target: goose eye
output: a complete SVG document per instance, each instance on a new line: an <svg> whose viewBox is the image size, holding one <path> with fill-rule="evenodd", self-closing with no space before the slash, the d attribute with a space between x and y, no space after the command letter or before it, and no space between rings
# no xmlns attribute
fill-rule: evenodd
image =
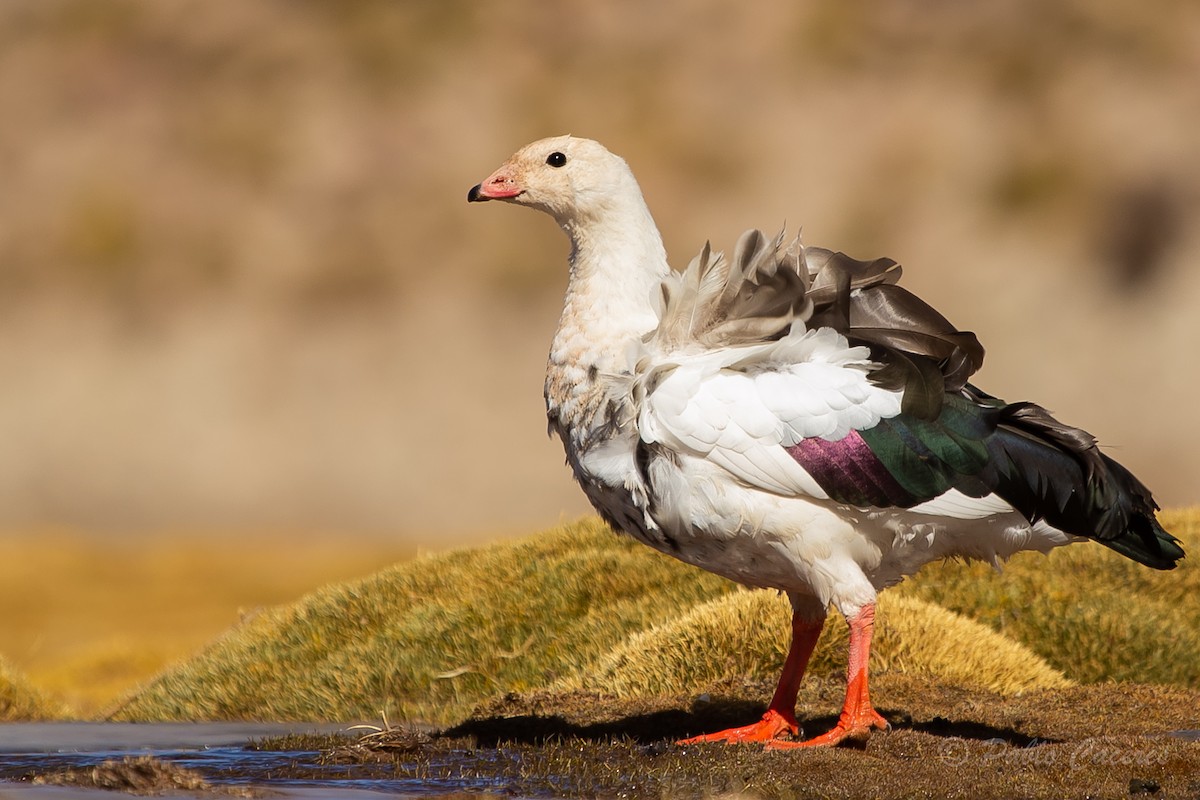
<svg viewBox="0 0 1200 800"><path fill-rule="evenodd" d="M557 168L564 166L567 160L566 156L562 152L556 151L550 154L546 159L546 163L551 166Z"/></svg>

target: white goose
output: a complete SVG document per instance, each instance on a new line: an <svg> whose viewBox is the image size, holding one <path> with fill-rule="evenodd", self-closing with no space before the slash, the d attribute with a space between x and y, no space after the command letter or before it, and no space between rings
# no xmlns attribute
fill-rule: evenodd
<svg viewBox="0 0 1200 800"><path fill-rule="evenodd" d="M1184 552L1158 523L1151 493L1125 469L1100 452L1090 434L1060 423L1031 403L1006 404L966 382L984 357L978 342L897 284L900 268L887 258L869 262L748 231L729 261L705 248L683 274L672 273L657 229L628 164L592 140L564 136L540 140L521 149L467 195L470 201L501 200L551 214L571 240L570 277L563 311L550 351L545 391L550 427L560 435L573 473L597 511L617 529L668 555L750 586L786 591L794 610L792 642L776 692L761 721L684 741L764 741L771 747L830 745L888 726L869 699L867 671L877 593L932 561L952 556L997 561L1022 550L1043 550L1090 538L1150 567L1170 570ZM808 741L790 741L800 731L794 714L798 685L832 603L850 624L847 693L836 728Z"/></svg>

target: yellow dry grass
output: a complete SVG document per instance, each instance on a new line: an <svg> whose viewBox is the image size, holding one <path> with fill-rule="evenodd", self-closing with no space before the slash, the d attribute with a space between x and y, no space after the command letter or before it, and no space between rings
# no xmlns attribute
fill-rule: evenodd
<svg viewBox="0 0 1200 800"><path fill-rule="evenodd" d="M418 557L359 579L330 584L284 605L268 606L396 558L382 541L354 547L329 539L198 537L111 540L63 532L0 540L0 651L23 676L0 672L3 696L51 698L9 705L35 715L96 716L125 696L120 717L133 719L271 718L294 719L373 717L379 713L448 722L494 694L573 684L623 693L692 691L726 677L773 677L782 663L789 631L786 602L771 593L746 591L615 535L593 518L518 540ZM1189 559L1171 573L1149 571L1091 543L1040 556L1018 556L1000 576L984 565L939 564L882 597L873 668L937 676L1002 692L1109 679L1200 686L1200 576ZM840 676L844 666L845 625L836 618L827 626L810 670L815 676ZM1168 511L1163 519L1193 554L1200 551L1200 510Z"/></svg>
<svg viewBox="0 0 1200 800"><path fill-rule="evenodd" d="M0 652L25 674L30 685L56 699L59 709L72 716L91 717L168 665L188 657L217 634L267 606L291 600L322 585L369 572L411 553L409 549L388 540L359 537L351 541L312 535L252 534L103 535L64 530L6 532L0 543Z"/></svg>
<svg viewBox="0 0 1200 800"><path fill-rule="evenodd" d="M192 660L164 672L126 703L118 718L134 720L252 718L289 719L376 718L382 710L392 717L448 721L465 715L476 702L497 693L542 687L593 662L629 634L680 615L698 603L733 589L730 583L685 566L615 533L591 518L518 541L443 553L409 561L364 579L328 587L287 606L271 609L229 631Z"/></svg>
<svg viewBox="0 0 1200 800"><path fill-rule="evenodd" d="M749 677L774 680L782 668L790 636L790 606L785 597L768 591L740 591L703 604L683 616L630 637L594 665L561 682L556 688L595 690L625 696L669 694L700 691L717 682ZM1072 682L1024 646L972 620L918 599L886 594L880 598L877 631L872 651L871 669L932 676L955 685L980 687L1008 695L1039 688L1063 688ZM847 629L840 617L827 623L807 671L810 677L839 677L845 674Z"/></svg>
<svg viewBox="0 0 1200 800"><path fill-rule="evenodd" d="M379 714L444 722L455 720L489 695L582 683L623 692L680 692L733 676L772 676L781 664L789 630L786 606L770 593L735 592L731 584L616 536L595 520L585 520L521 540L415 559L359 581L333 586L267 612L227 633L195 658L165 672L129 700L120 717L131 719L281 718L285 719L360 718ZM1192 686L1200 652L1192 626L1200 614L1190 567L1160 575L1086 543L1050 558L1017 559L1007 577L981 573L972 565L949 565L882 597L875 668L922 674L1006 693L1113 677ZM811 668L816 676L842 674L845 625L830 624ZM1193 512L1176 512L1166 518L1194 553L1200 545ZM1020 621L997 628L995 615ZM1136 617L1155 601L1156 615ZM945 607L922 594L945 596Z"/></svg>
<svg viewBox="0 0 1200 800"><path fill-rule="evenodd" d="M17 673L5 659L0 658L0 722L24 721L51 718L61 715L63 711L57 704L32 686L24 676Z"/></svg>
<svg viewBox="0 0 1200 800"><path fill-rule="evenodd" d="M999 575L988 565L951 563L931 565L901 586L900 593L932 602L977 620L1012 639L1022 642L1068 676L1085 683L1110 679L1200 687L1200 508L1168 510L1161 515L1164 526L1178 537L1188 555L1174 571L1153 571L1091 542L1059 549L1045 557L1030 552L1016 556Z"/></svg>

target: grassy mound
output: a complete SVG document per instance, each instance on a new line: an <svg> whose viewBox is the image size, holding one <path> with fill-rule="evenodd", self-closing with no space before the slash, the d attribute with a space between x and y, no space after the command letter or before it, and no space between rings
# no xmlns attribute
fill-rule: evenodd
<svg viewBox="0 0 1200 800"><path fill-rule="evenodd" d="M612 692L681 692L730 676L774 677L783 659L789 631L786 603L771 593L736 592L733 584L685 565L608 531L598 521L583 521L524 540L418 558L364 579L332 586L258 615L219 638L193 659L163 673L126 702L115 719L347 719L379 716L446 722L463 718L476 703L491 696L554 686L596 686ZM1200 574L1189 565L1170 573L1155 573L1094 545L1079 545L1046 558L1033 554L1015 559L1002 577L983 565L935 565L899 590L882 595L875 668L929 675L1004 692L1114 678L1200 687L1200 636L1192 626L1200 616ZM814 674L842 675L845 625L836 620L829 624L812 666ZM1200 512L1169 513L1166 521L1193 554L1200 551Z"/></svg>
<svg viewBox="0 0 1200 800"><path fill-rule="evenodd" d="M193 659L160 675L121 707L117 720L262 718L278 720L376 718L381 714L441 722L463 717L479 700L494 694L543 686L586 666L634 632L678 616L696 604L734 589L732 584L659 555L591 520L562 527L529 539L415 559L362 580L336 585L309 595L292 605L268 610L222 636Z"/></svg>
<svg viewBox="0 0 1200 800"><path fill-rule="evenodd" d="M9 722L39 720L60 717L63 710L33 687L2 658L0 658L0 722Z"/></svg>
<svg viewBox="0 0 1200 800"><path fill-rule="evenodd" d="M1165 572L1148 569L1092 542L1058 549L1046 557L1033 553L1019 554L999 574L985 564L932 564L900 587L901 594L926 600L979 621L1028 647L1053 666L1077 681L1123 680L1200 688L1200 591L1200 508L1163 512L1163 525L1180 539L1189 556L1174 570Z"/></svg>
<svg viewBox="0 0 1200 800"><path fill-rule="evenodd" d="M560 690L583 689L615 694L623 697L698 692L718 682L747 678L774 681L782 668L790 634L790 605L781 594L762 591L739 591L711 601L667 623L633 635L591 667L553 687ZM918 599L885 594L881 598L871 664L873 672L891 671L938 677L945 682L961 686L977 686L1008 695L1038 688L1062 688L1071 682L1025 647L974 621ZM832 618L824 629L809 666L808 676L844 679L848 629L840 618Z"/></svg>

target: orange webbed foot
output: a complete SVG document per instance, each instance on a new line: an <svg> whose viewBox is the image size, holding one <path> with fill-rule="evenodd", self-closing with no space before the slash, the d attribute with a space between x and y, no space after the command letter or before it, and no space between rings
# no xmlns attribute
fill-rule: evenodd
<svg viewBox="0 0 1200 800"><path fill-rule="evenodd" d="M794 717L790 718L772 708L764 714L761 720L753 724L680 740L676 744L683 745L714 742L719 742L728 744L774 742L786 736L793 736L799 734L799 726Z"/></svg>
<svg viewBox="0 0 1200 800"><path fill-rule="evenodd" d="M788 741L778 740L765 742L765 749L778 750L814 747L830 747L849 742L864 743L870 736L873 730L885 730L890 727L889 723L871 707L861 710L853 719L847 719L844 715L833 729L814 738L802 741Z"/></svg>

